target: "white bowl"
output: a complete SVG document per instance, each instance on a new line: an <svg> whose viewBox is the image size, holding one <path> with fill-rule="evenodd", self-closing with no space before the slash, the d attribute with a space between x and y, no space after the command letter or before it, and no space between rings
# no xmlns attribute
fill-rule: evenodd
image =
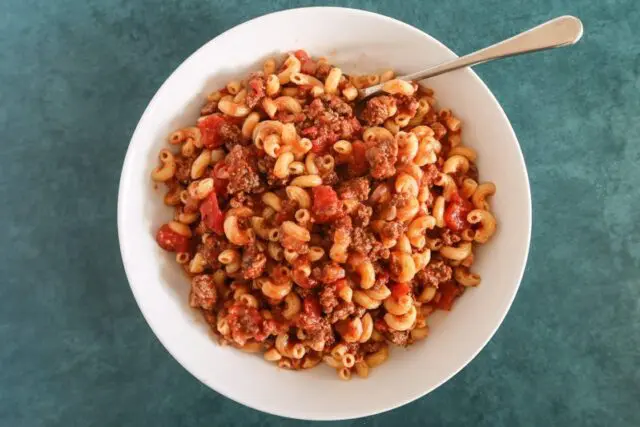
<svg viewBox="0 0 640 427"><path fill-rule="evenodd" d="M144 113L130 142L121 177L118 204L118 229L123 262L133 293L145 318L166 349L194 376L213 389L238 402L262 411L293 418L323 420L356 418L386 411L407 403L432 391L459 371L483 348L502 322L517 292L527 258L531 226L531 204L527 173L517 139L505 114L493 95L472 70L461 70L431 79L428 84L434 89L441 106L450 107L464 122L463 142L478 151L480 179L493 181L498 189L492 203L500 227L491 242L478 249L475 269L484 279L480 286L465 293L450 313L439 312L430 320L431 334L428 339L407 349L394 349L389 360L374 370L368 379L339 380L334 371L325 366L298 372L280 370L260 357L216 344L199 314L188 306L189 283L172 256L159 248L154 239L155 229L171 218L171 211L163 205L161 194L150 181L150 172L156 164L158 151L165 146L168 134L175 129L194 123L207 93L260 67L265 58L272 54L303 48L315 56L325 55L348 72L371 72L391 68L406 74L455 57L453 52L436 40L415 28L391 18L363 11L339 8L304 8L270 14L237 26L206 44L181 64L156 93Z"/></svg>

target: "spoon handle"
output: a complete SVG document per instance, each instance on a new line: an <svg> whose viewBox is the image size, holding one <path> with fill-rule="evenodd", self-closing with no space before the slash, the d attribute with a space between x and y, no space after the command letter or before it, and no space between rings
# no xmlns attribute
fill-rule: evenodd
<svg viewBox="0 0 640 427"><path fill-rule="evenodd" d="M497 59L538 51L572 45L580 39L583 33L583 24L578 18L571 16L560 16L498 43L464 56L429 68L415 73L400 77L398 79L417 81L442 74L447 72ZM366 97L380 90L382 85L377 85L363 90L362 96Z"/></svg>

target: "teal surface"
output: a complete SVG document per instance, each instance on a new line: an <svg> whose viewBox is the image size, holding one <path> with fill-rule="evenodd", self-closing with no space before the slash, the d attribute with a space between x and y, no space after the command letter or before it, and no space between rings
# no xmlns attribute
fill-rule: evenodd
<svg viewBox="0 0 640 427"><path fill-rule="evenodd" d="M130 291L121 265L116 230L116 196L120 169L131 134L148 101L173 69L196 48L230 27L270 11L311 4L297 1L143 0L1 0L0 5L0 127L3 136L0 157L0 221L3 225L0 264L0 426L291 426L308 424L262 414L222 397L196 381L163 349L141 316ZM335 425L370 426L640 426L640 33L640 7L636 0L396 1L332 2L379 12L421 28L463 54L561 14L574 14L584 19L585 35L577 47L516 58L476 68L507 112L522 145L531 181L534 218L531 253L520 292L502 327L481 354L463 372L428 396L390 413Z"/></svg>

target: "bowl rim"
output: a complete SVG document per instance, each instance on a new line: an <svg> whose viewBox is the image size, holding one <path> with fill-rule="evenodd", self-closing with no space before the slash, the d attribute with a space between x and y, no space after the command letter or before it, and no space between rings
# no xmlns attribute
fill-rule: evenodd
<svg viewBox="0 0 640 427"><path fill-rule="evenodd" d="M516 285L506 308L490 334L487 335L482 344L464 360L457 369L453 371L432 387L399 399L391 403L381 403L370 411L357 414L333 416L329 411L322 417L298 413L294 410L287 413L280 410L271 408L259 402L250 402L243 396L225 389L224 385L212 383L206 379L199 376L179 357L156 331L160 326L144 312L141 304L142 296L131 282L132 260L127 260L125 253L126 240L123 236L124 213L122 208L125 192L125 173L130 167L134 144L142 124L170 80L184 68L202 51L242 27L249 26L262 19L276 15L284 15L306 10L328 10L340 13L348 13L368 16L377 19L391 22L423 37L445 49L456 58L458 55L441 42L420 29L402 21L382 14L354 8L327 6L312 6L280 10L258 16L234 26L206 42L179 64L156 91L143 112L130 139L122 166L118 189L117 210L117 231L121 257L128 283L140 312L153 333L170 355L188 372L202 383L214 391L247 407L270 414L292 419L329 421L355 419L384 413L412 402L432 392L451 379L467 366L486 346L495 335L510 310L522 282L529 255L532 230L532 206L530 182L520 143L505 112L493 93L479 76L470 68L459 70L469 74L488 94L491 101L505 120L508 127L507 131L516 142L519 164L526 180L526 198L528 202L525 208L527 226L526 235L526 246Z"/></svg>

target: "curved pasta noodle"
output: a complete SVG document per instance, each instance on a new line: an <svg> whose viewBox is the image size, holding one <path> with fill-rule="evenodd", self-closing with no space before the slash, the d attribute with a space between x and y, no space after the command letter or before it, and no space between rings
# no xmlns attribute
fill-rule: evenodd
<svg viewBox="0 0 640 427"><path fill-rule="evenodd" d="M369 368L373 368L378 366L385 362L388 358L389 354L389 350L387 346L384 346L376 352L368 355L364 359Z"/></svg>
<svg viewBox="0 0 640 427"><path fill-rule="evenodd" d="M436 220L433 216L427 215L419 216L412 220L408 227L407 232L407 236L411 242L412 246L419 248L419 249L424 247L426 243L426 239L425 234L427 229L433 229L436 225Z"/></svg>
<svg viewBox="0 0 640 427"><path fill-rule="evenodd" d="M378 308L382 303L382 301L374 299L369 296L364 292L360 290L354 290L352 298L355 303L361 306L366 309L370 310Z"/></svg>
<svg viewBox="0 0 640 427"><path fill-rule="evenodd" d="M465 146L457 145L459 146L455 146L449 150L449 156L460 155L465 157L471 162L475 162L477 158L477 152L473 148Z"/></svg>
<svg viewBox="0 0 640 427"><path fill-rule="evenodd" d="M280 198L275 193L271 192L267 192L262 195L261 199L263 203L267 206L271 207L274 211L279 212L282 210L282 202Z"/></svg>
<svg viewBox="0 0 640 427"><path fill-rule="evenodd" d="M281 88L280 81L279 79L276 75L272 74L267 77L265 87L265 91L267 96L270 97L277 95Z"/></svg>
<svg viewBox="0 0 640 427"><path fill-rule="evenodd" d="M426 267L429 263L431 258L431 249L426 249L422 252L416 252L411 255L414 261L416 272L420 271Z"/></svg>
<svg viewBox="0 0 640 427"><path fill-rule="evenodd" d="M381 127L369 127L364 130L363 135L363 140L366 142L376 142L386 140L394 140L394 135L385 128Z"/></svg>
<svg viewBox="0 0 640 427"><path fill-rule="evenodd" d="M414 325L417 316L417 312L415 306L411 306L408 312L400 316L398 316L388 313L384 315L384 320L388 327L394 330L399 331L405 331L410 329Z"/></svg>
<svg viewBox="0 0 640 427"><path fill-rule="evenodd" d="M479 285L481 281L480 275L471 272L467 269L462 267L456 267L454 270L454 279L463 286L470 287Z"/></svg>
<svg viewBox="0 0 640 427"><path fill-rule="evenodd" d="M296 293L289 292L284 298L285 303L285 307L282 313L284 318L289 320L294 318L301 310L302 305L300 299Z"/></svg>
<svg viewBox="0 0 640 427"><path fill-rule="evenodd" d="M404 295L398 298L391 296L385 299L383 303L385 310L393 315L400 316L408 313L413 305L413 298L409 295Z"/></svg>
<svg viewBox="0 0 640 427"><path fill-rule="evenodd" d="M398 282L407 283L412 280L416 273L415 264L412 257L407 253L395 251L391 253L390 266L392 278Z"/></svg>
<svg viewBox="0 0 640 427"><path fill-rule="evenodd" d="M277 75L281 85L289 83L292 73L299 73L301 69L301 65L300 60L293 55L289 55L284 63L283 70Z"/></svg>
<svg viewBox="0 0 640 427"><path fill-rule="evenodd" d="M415 92L414 86L409 82L402 80L397 79L393 79L384 83L382 87L382 91L391 94L400 94L410 96Z"/></svg>
<svg viewBox="0 0 640 427"><path fill-rule="evenodd" d="M275 347L272 347L263 354L264 359L267 361L274 362L278 361L282 359L282 356Z"/></svg>
<svg viewBox="0 0 640 427"><path fill-rule="evenodd" d="M291 113L300 113L302 110L300 103L294 98L290 96L281 96L273 100L276 106L279 111L287 111Z"/></svg>
<svg viewBox="0 0 640 427"><path fill-rule="evenodd" d="M443 188L443 196L446 201L449 201L453 195L457 193L457 186L453 178L448 174L444 173L440 173L434 181L434 184L438 186Z"/></svg>
<svg viewBox="0 0 640 427"><path fill-rule="evenodd" d="M362 326L362 333L359 338L357 342L363 343L368 342L371 337L373 330L374 325L373 320L370 313L365 313L361 320Z"/></svg>
<svg viewBox="0 0 640 427"><path fill-rule="evenodd" d="M242 230L239 225L237 216L231 215L224 220L223 227L225 235L230 242L236 245L242 246L248 244L252 239L252 230Z"/></svg>
<svg viewBox="0 0 640 427"><path fill-rule="evenodd" d="M478 184L476 181L471 178L465 178L462 183L461 187L459 191L459 195L464 198L468 198L477 190Z"/></svg>
<svg viewBox="0 0 640 427"><path fill-rule="evenodd" d="M214 189L214 182L213 178L205 178L205 179L194 181L190 184L187 190L190 198L194 200L202 200L209 196L208 195L212 193Z"/></svg>
<svg viewBox="0 0 640 427"><path fill-rule="evenodd" d="M457 261L461 261L471 254L472 248L472 244L469 242L462 242L457 247L449 246L445 246L441 247L439 251L442 256L448 259Z"/></svg>
<svg viewBox="0 0 640 427"><path fill-rule="evenodd" d="M418 182L412 176L405 173L400 173L396 178L395 183L395 187L396 193L403 193L407 194L412 197L417 197L419 192Z"/></svg>
<svg viewBox="0 0 640 427"><path fill-rule="evenodd" d="M336 67L332 67L330 71L325 80L324 87L324 92L330 94L335 94L338 89L338 85L342 76L342 70Z"/></svg>
<svg viewBox="0 0 640 427"><path fill-rule="evenodd" d="M281 355L295 359L302 359L306 352L304 345L300 343L296 343L294 344L290 342L288 334L279 334L276 338L275 343L275 347Z"/></svg>
<svg viewBox="0 0 640 427"><path fill-rule="evenodd" d="M484 182L486 183L479 184L475 191L471 196L471 200L476 209L482 209L488 211L489 209L489 205L487 201L486 202L487 197L491 196L495 194L496 190L495 184L488 182Z"/></svg>
<svg viewBox="0 0 640 427"><path fill-rule="evenodd" d="M405 222L411 221L418 213L420 209L420 206L417 198L410 198L407 203L407 204L399 208L396 208L396 216L398 220Z"/></svg>
<svg viewBox="0 0 640 427"><path fill-rule="evenodd" d="M362 322L360 318L354 318L352 319L348 319L338 322L335 327L338 332L341 336L344 341L348 343L353 343L357 342L360 338L363 331L363 327Z"/></svg>
<svg viewBox="0 0 640 427"><path fill-rule="evenodd" d="M168 150L164 149L159 152L159 158L162 165L156 168L152 171L151 177L154 181L165 182L171 179L175 175L177 167L174 155Z"/></svg>
<svg viewBox="0 0 640 427"><path fill-rule="evenodd" d="M187 127L174 132L170 134L169 139L169 143L175 145L183 143L189 141L197 147L202 147L201 140L201 130L197 127Z"/></svg>
<svg viewBox="0 0 640 427"><path fill-rule="evenodd" d="M300 208L309 209L311 206L311 198L307 191L303 188L295 185L291 185L286 187L286 191L287 197L291 200L296 202Z"/></svg>
<svg viewBox="0 0 640 427"><path fill-rule="evenodd" d="M274 300L281 300L286 297L291 293L292 286L292 282L290 281L284 283L276 284L270 279L264 279L261 284L261 290L264 295ZM287 300L287 304L291 304L291 300ZM295 301L292 303L295 304Z"/></svg>
<svg viewBox="0 0 640 427"><path fill-rule="evenodd" d="M443 166L443 172L447 174L460 173L464 174L468 171L470 166L469 161L465 156L459 155L451 155L445 162Z"/></svg>
<svg viewBox="0 0 640 427"><path fill-rule="evenodd" d="M204 149L193 162L191 168L190 173L191 179L198 179L202 177L211 162L211 151L207 149Z"/></svg>
<svg viewBox="0 0 640 427"><path fill-rule="evenodd" d="M416 328L412 329L410 333L411 338L415 341L416 340L425 339L428 335L429 334L429 330L428 326L423 326L425 327Z"/></svg>
<svg viewBox="0 0 640 427"><path fill-rule="evenodd" d="M467 216L467 220L472 224L480 224L480 228L476 230L474 238L475 241L481 243L486 243L495 232L496 228L496 218L488 211L480 209L473 209Z"/></svg>
<svg viewBox="0 0 640 427"><path fill-rule="evenodd" d="M311 85L320 87L324 87L324 85L321 81L314 77L310 75L297 72L291 74L290 79L291 82L297 85Z"/></svg>
<svg viewBox="0 0 640 427"><path fill-rule="evenodd" d="M218 103L218 109L225 114L234 117L243 117L248 116L251 110L248 106L234 102L233 97L231 96L224 96Z"/></svg>
<svg viewBox="0 0 640 427"><path fill-rule="evenodd" d="M395 140L398 147L398 157L401 162L407 163L412 161L416 156L418 152L419 145L419 141L416 135L412 133L408 133L403 131L400 131L395 134Z"/></svg>
<svg viewBox="0 0 640 427"><path fill-rule="evenodd" d="M391 295L391 291L389 289L386 285L380 285L382 286L377 286L373 288L366 290L365 293L368 297L378 301L382 301L387 298Z"/></svg>
<svg viewBox="0 0 640 427"><path fill-rule="evenodd" d="M307 188L322 185L322 178L317 175L302 175L294 178L291 182L291 186L295 186L303 188Z"/></svg>
<svg viewBox="0 0 640 427"><path fill-rule="evenodd" d="M283 123L276 121L270 120L266 120L258 123L254 128L252 134L252 138L255 143L259 141L263 143L267 136L274 134L279 136L282 132L283 128Z"/></svg>

